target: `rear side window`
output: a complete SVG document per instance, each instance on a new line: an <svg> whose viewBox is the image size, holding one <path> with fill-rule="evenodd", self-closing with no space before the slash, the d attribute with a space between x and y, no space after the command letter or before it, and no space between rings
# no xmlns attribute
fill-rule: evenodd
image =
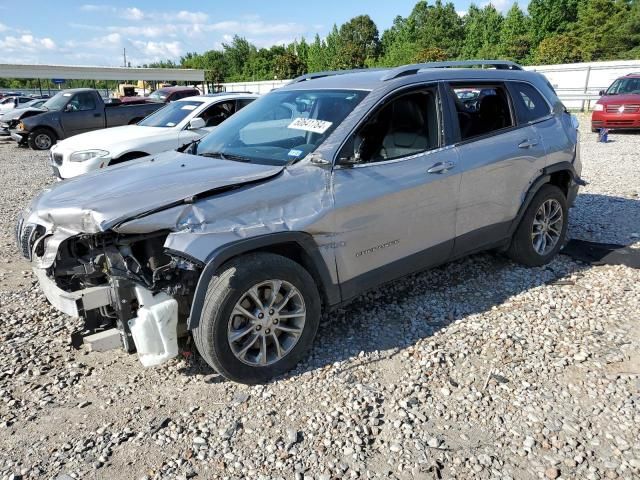
<svg viewBox="0 0 640 480"><path fill-rule="evenodd" d="M456 112L462 141L488 135L494 132L514 126L514 122L511 113L506 88L501 84L468 84L450 84L451 97L455 105Z"/></svg>
<svg viewBox="0 0 640 480"><path fill-rule="evenodd" d="M509 84L513 93L513 98L518 118L519 123L526 123L538 120L545 117L550 114L550 109L547 103L537 89L526 83L513 82Z"/></svg>

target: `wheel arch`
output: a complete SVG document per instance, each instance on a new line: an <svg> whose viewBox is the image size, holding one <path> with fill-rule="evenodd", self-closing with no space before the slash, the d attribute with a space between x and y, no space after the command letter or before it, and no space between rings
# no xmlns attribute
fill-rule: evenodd
<svg viewBox="0 0 640 480"><path fill-rule="evenodd" d="M258 236L238 241L221 247L210 254L205 263L195 291L187 324L187 328L190 330L198 326L203 308L206 294L210 281L221 266L228 261L234 258L251 253L264 252L277 254L293 260L307 270L316 283L323 305L330 306L338 304L341 300L339 286L333 283L328 267L321 254L317 244L309 234L301 232L282 232Z"/></svg>
<svg viewBox="0 0 640 480"><path fill-rule="evenodd" d="M532 183L527 192L518 212L509 229L509 236L513 235L532 200L543 185L548 184L554 185L561 189L567 198L573 185L586 185L576 172L572 163L568 162L561 162L544 168L536 180Z"/></svg>

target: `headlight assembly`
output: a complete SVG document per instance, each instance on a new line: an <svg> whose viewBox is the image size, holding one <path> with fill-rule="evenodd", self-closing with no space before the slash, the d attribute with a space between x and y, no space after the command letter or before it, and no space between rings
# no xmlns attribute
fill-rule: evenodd
<svg viewBox="0 0 640 480"><path fill-rule="evenodd" d="M604 105L600 104L595 104L593 110L594 111L604 111Z"/></svg>
<svg viewBox="0 0 640 480"><path fill-rule="evenodd" d="M73 152L70 156L70 161L75 162L81 162L89 160L94 158L101 157L105 157L109 155L109 151L99 150L88 150L84 151Z"/></svg>

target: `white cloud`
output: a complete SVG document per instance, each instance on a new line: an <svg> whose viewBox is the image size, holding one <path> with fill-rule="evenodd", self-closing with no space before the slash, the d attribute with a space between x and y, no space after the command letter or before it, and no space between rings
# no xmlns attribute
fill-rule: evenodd
<svg viewBox="0 0 640 480"><path fill-rule="evenodd" d="M159 60L179 57L183 52L181 43L177 41L173 42L138 41L137 41L133 41L132 44L145 56L154 60Z"/></svg>
<svg viewBox="0 0 640 480"><path fill-rule="evenodd" d="M137 20L142 20L146 16L144 12L141 10L135 7L129 7L131 8L126 8L122 15L123 18L136 21Z"/></svg>
<svg viewBox="0 0 640 480"><path fill-rule="evenodd" d="M88 12L103 12L105 11L114 10L113 7L106 5L88 4L84 4L80 6L80 10Z"/></svg>
<svg viewBox="0 0 640 480"><path fill-rule="evenodd" d="M183 10L183 11L178 12L176 16L168 18L168 20L176 19L180 21L190 23L197 24L201 24L207 22L209 17L208 15L202 12L192 12Z"/></svg>
<svg viewBox="0 0 640 480"><path fill-rule="evenodd" d="M204 26L204 30L236 33L241 34L255 35L292 34L301 34L306 32L306 26L292 22L288 23L266 23L259 19L250 22L228 21L223 21Z"/></svg>
<svg viewBox="0 0 640 480"><path fill-rule="evenodd" d="M0 23L0 32L3 32L9 30L9 27L8 27L2 23Z"/></svg>
<svg viewBox="0 0 640 480"><path fill-rule="evenodd" d="M50 50L54 50L56 46L55 42L49 38L39 38L29 34L24 34L18 37L9 35L0 40L0 50L12 53L31 52L36 52L41 49Z"/></svg>
<svg viewBox="0 0 640 480"><path fill-rule="evenodd" d="M511 6L513 2L513 0L490 0L492 1L483 2L480 7L485 7L489 5L493 5L496 9L497 10L503 12L507 11Z"/></svg>

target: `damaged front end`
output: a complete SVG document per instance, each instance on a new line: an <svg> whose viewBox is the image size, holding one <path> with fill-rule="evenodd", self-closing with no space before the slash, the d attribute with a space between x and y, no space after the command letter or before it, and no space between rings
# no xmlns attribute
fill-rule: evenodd
<svg viewBox="0 0 640 480"><path fill-rule="evenodd" d="M17 230L17 240L23 256L32 261L33 269L48 300L58 309L71 316L84 318L85 324L83 335L115 327L120 333L124 349L129 352L137 351L144 366L157 365L177 354L177 338L180 333L186 333L186 321L201 269L199 263L167 252L164 246L168 231L162 231L146 234L121 234L109 231L92 234L75 234L54 228L49 230L44 226L20 221Z"/></svg>

